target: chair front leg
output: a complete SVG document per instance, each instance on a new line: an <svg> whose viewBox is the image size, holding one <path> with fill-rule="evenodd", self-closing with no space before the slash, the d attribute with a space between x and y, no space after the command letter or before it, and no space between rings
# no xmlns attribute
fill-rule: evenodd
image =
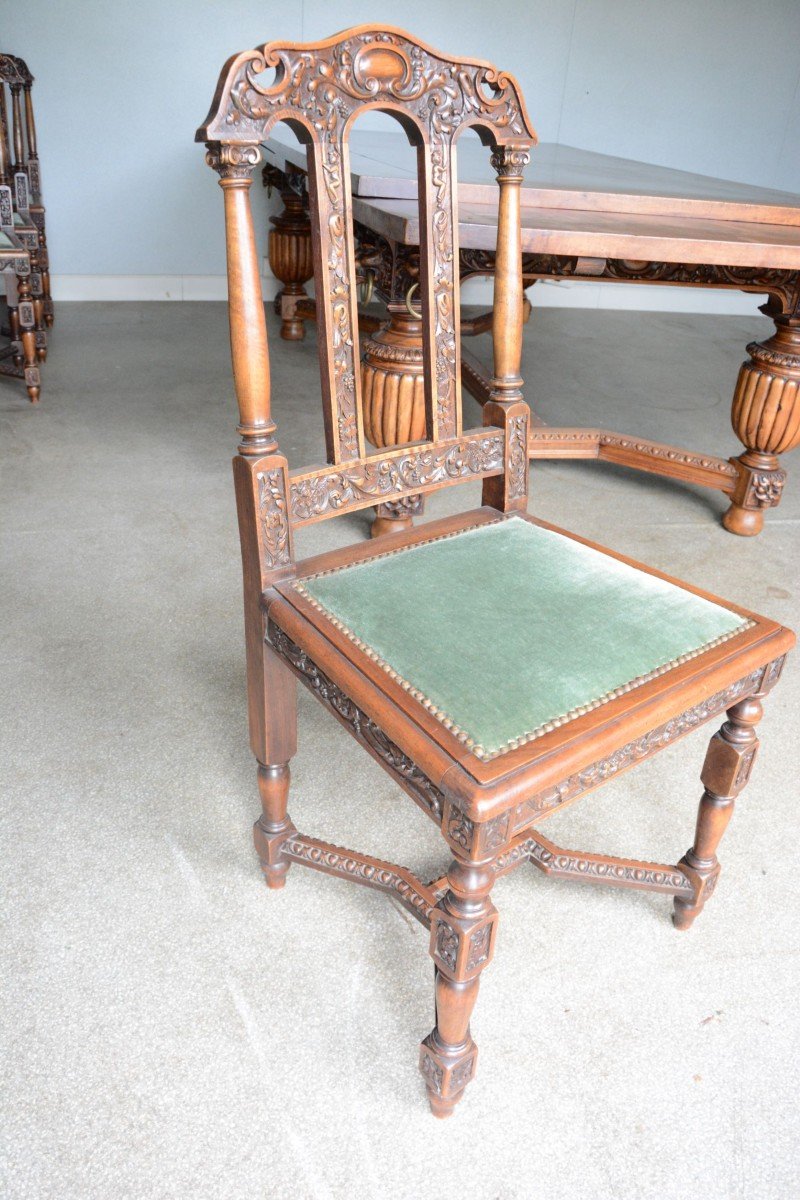
<svg viewBox="0 0 800 1200"><path fill-rule="evenodd" d="M693 900L674 898L673 924L680 930L688 929L715 889L720 871L716 850L732 814L735 800L748 781L759 744L755 729L764 712L758 696L751 696L727 710L728 719L711 740L701 775L705 790L700 802L694 843L679 864L694 885L695 893Z"/></svg>
<svg viewBox="0 0 800 1200"><path fill-rule="evenodd" d="M448 872L448 890L432 914L430 951L435 967L436 1025L421 1045L420 1069L425 1081L432 1113L439 1118L449 1117L475 1072L477 1048L470 1034L470 1017L478 994L480 974L493 955L498 915L488 896L496 876L491 863L473 863L456 856Z"/></svg>

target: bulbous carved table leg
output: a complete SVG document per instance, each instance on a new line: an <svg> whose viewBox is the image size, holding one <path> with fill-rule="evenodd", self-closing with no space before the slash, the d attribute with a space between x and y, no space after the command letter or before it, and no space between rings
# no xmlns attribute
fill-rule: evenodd
<svg viewBox="0 0 800 1200"><path fill-rule="evenodd" d="M430 952L435 965L436 1026L420 1046L420 1069L426 1084L430 1105L435 1117L449 1117L475 1072L477 1048L470 1034L470 1017L478 994L480 973L492 958L498 917L489 895L495 875L491 863L472 863L456 857L448 872L449 889L432 914Z"/></svg>
<svg viewBox="0 0 800 1200"><path fill-rule="evenodd" d="M389 303L390 322L373 336L363 339L361 375L364 430L366 438L378 449L419 440L425 438L425 410L421 321L409 312L405 304ZM413 523L413 516L423 511L424 498L420 495L377 506L376 517L371 530L373 537L409 528Z"/></svg>
<svg viewBox="0 0 800 1200"><path fill-rule="evenodd" d="M723 524L730 532L744 536L757 535L763 527L765 510L779 503L786 476L780 466L778 455L790 451L800 443L800 317L775 314L773 304L765 306L776 322L776 333L764 343L752 343L747 348L751 358L741 366L733 399L732 422L734 430L746 448L745 453L733 460L740 474L730 507L723 517Z"/></svg>
<svg viewBox="0 0 800 1200"><path fill-rule="evenodd" d="M302 340L305 335L304 321L298 313L298 303L308 300L304 286L313 276L313 263L310 224L303 194L295 192L288 185L280 189L285 211L279 216L270 218L271 226L268 251L271 270L283 286L275 301L275 310L282 318L280 337L285 340Z"/></svg>
<svg viewBox="0 0 800 1200"><path fill-rule="evenodd" d="M754 728L764 711L757 695L739 702L728 711L728 719L711 740L701 775L705 790L700 802L694 843L679 864L695 887L695 895L692 901L676 897L674 901L673 921L678 930L688 929L715 888L720 871L716 850L732 814L735 800L748 781L759 744Z"/></svg>

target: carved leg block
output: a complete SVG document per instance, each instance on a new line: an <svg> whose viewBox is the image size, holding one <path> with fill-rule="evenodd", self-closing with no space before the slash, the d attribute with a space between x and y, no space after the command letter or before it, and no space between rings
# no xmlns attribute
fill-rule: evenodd
<svg viewBox="0 0 800 1200"><path fill-rule="evenodd" d="M735 432L746 448L745 453L733 461L739 472L739 478L732 496L732 505L723 517L724 528L741 536L755 536L763 527L765 511L779 503L786 476L780 465L778 455L789 451L800 444L800 321L779 315L776 319L776 334L764 343L752 343L747 347L751 358L740 369L732 405L732 423Z"/></svg>
<svg viewBox="0 0 800 1200"><path fill-rule="evenodd" d="M283 855L282 848L286 838L295 833L296 829L286 814L290 777L289 764L273 765L258 764L258 782L262 805L262 815L254 826L254 841L267 885L272 891L283 888L290 863Z"/></svg>
<svg viewBox="0 0 800 1200"><path fill-rule="evenodd" d="M696 890L692 900L676 897L674 903L673 921L678 930L688 929L715 889L720 872L716 851L733 811L735 799L748 781L759 744L754 728L764 712L758 697L749 697L728 710L728 719L717 734L712 737L701 775L705 790L700 802L694 842L679 865Z"/></svg>
<svg viewBox="0 0 800 1200"><path fill-rule="evenodd" d="M456 858L447 874L449 889L432 914L430 952L435 965L436 1025L420 1047L420 1068L434 1115L441 1118L449 1116L475 1072L477 1048L470 1034L469 1020L478 994L480 974L493 955L498 917L488 895L496 875L491 864L475 864Z"/></svg>

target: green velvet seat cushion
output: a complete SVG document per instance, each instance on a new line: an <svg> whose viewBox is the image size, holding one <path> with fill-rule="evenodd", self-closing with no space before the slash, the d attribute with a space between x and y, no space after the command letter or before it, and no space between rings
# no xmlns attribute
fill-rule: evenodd
<svg viewBox="0 0 800 1200"><path fill-rule="evenodd" d="M746 618L567 537L516 517L440 538L300 581L296 586L421 700L481 758L490 758L620 694L749 625Z"/></svg>

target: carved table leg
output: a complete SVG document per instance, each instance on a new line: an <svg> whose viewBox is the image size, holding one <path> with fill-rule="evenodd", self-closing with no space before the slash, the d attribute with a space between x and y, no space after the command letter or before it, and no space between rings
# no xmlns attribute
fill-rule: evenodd
<svg viewBox="0 0 800 1200"><path fill-rule="evenodd" d="M310 224L303 193L293 190L288 182L280 189L285 211L279 216L270 218L272 228L269 234L268 253L271 270L284 286L275 299L275 310L282 318L280 337L285 340L302 340L305 335L304 320L298 314L298 303L309 300L303 285L313 277L313 262Z"/></svg>
<svg viewBox="0 0 800 1200"><path fill-rule="evenodd" d="M282 848L287 837L297 831L287 815L287 807L290 776L289 764L267 765L258 763L258 782L263 811L261 816L254 826L254 840L267 886L274 891L283 888L290 863L283 855Z"/></svg>
<svg viewBox="0 0 800 1200"><path fill-rule="evenodd" d="M378 333L362 340L362 360L361 375L364 428L366 438L378 449L424 439L426 430L421 320L407 310L405 303L388 303L390 321ZM397 502L378 505L371 531L373 537L410 528L413 523L413 515L423 512L423 496L411 496Z"/></svg>
<svg viewBox="0 0 800 1200"><path fill-rule="evenodd" d="M716 850L732 814L735 799L748 781L759 743L754 728L763 715L762 704L757 695L741 701L728 710L728 719L711 740L701 775L705 790L700 802L694 843L679 864L696 889L693 902L676 896L674 903L673 922L680 931L689 928L716 886L720 870Z"/></svg>
<svg viewBox="0 0 800 1200"><path fill-rule="evenodd" d="M477 1048L470 1034L469 1020L478 994L480 973L492 958L498 917L489 895L495 874L491 863L476 864L456 857L450 867L447 878L449 889L432 913L430 952L435 965L436 1025L420 1047L420 1069L426 1084L430 1105L434 1115L441 1118L449 1116L475 1072Z"/></svg>
<svg viewBox="0 0 800 1200"><path fill-rule="evenodd" d="M746 448L745 453L733 461L739 471L739 478L730 507L723 517L723 524L730 532L745 536L757 535L763 527L765 509L778 505L786 476L779 463L778 455L796 447L800 440L800 317L777 314L777 305L771 301L765 308L775 320L776 333L764 343L752 343L747 348L751 358L741 366L733 399L732 420L734 430Z"/></svg>

